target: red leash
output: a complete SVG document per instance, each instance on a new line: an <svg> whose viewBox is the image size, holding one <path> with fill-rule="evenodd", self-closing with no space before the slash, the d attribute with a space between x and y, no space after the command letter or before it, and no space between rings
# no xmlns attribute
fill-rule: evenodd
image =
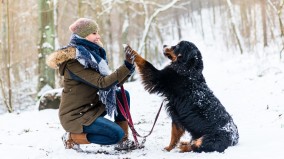
<svg viewBox="0 0 284 159"><path fill-rule="evenodd" d="M134 127L134 126L130 112L126 96L125 91L123 85L119 86L121 87L122 99L123 99L124 107L123 106L116 96L117 102L119 109L124 117L127 121L130 128L132 132L135 142L137 148L143 148L144 146L145 140L146 142L146 137L148 137L152 132L156 123L162 107L164 101L162 102L158 112L155 118L154 124L153 125L149 133L150 134L148 134L144 136L140 136L142 135L138 134ZM137 138L137 136L143 138L141 145L140 146Z"/></svg>

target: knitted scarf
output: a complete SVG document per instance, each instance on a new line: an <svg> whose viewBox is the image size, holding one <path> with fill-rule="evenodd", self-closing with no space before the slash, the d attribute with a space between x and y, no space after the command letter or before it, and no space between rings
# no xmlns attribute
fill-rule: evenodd
<svg viewBox="0 0 284 159"><path fill-rule="evenodd" d="M91 68L95 70L101 74L102 76L106 76L110 74L110 72L107 61L106 54L105 50L101 47L98 45L87 40L82 38L75 34L73 34L70 41L69 46L73 46L76 47L76 59L86 68ZM103 104L105 104L107 113L110 117L114 111L116 115L117 114L116 105L116 91L117 87L115 85L113 86L107 90L99 90L99 98Z"/></svg>

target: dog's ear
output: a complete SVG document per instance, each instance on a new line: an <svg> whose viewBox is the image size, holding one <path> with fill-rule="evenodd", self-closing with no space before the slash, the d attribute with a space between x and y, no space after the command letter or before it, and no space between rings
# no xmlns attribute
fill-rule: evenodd
<svg viewBox="0 0 284 159"><path fill-rule="evenodd" d="M184 63L182 54L180 52L177 56L177 61L180 63Z"/></svg>
<svg viewBox="0 0 284 159"><path fill-rule="evenodd" d="M198 60L197 51L199 50L192 50L189 52L185 52L182 54L183 53L179 53L177 56L177 61L181 63L188 64L193 64L195 60Z"/></svg>

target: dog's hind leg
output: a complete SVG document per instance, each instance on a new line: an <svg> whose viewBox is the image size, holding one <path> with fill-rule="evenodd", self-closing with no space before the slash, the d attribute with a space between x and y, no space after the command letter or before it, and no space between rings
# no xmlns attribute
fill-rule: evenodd
<svg viewBox="0 0 284 159"><path fill-rule="evenodd" d="M189 142L181 142L179 146L180 150L180 152L189 152L194 150L192 149L197 149L201 146L203 141L203 137L201 137L195 140L193 140Z"/></svg>
<svg viewBox="0 0 284 159"><path fill-rule="evenodd" d="M197 152L213 152L215 151L220 152L224 152L226 148L230 145L230 141L226 138L226 134L218 133L214 134L205 135L203 136L201 142L192 143L191 146L192 151Z"/></svg>
<svg viewBox="0 0 284 159"><path fill-rule="evenodd" d="M172 122L171 138L171 140L169 146L165 147L164 149L168 151L171 151L176 145L179 141L182 135L184 134L185 130L183 128L179 127L178 126L176 123Z"/></svg>

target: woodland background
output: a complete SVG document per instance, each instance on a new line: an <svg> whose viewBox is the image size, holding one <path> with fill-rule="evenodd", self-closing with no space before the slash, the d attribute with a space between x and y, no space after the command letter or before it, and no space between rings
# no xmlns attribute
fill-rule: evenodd
<svg viewBox="0 0 284 159"><path fill-rule="evenodd" d="M208 39L223 39L220 41L216 41L216 45L224 45L227 49L236 54L255 54L255 58L275 54L279 54L279 60L283 62L284 36L284 29L283 25L284 17L284 0L169 0L47 0L0 0L0 7L0 88L0 113L28 110L33 108L44 87L60 88L60 78L57 73L47 67L44 61L47 55L63 46L68 44L71 33L68 29L69 25L79 17L87 17L96 20L100 27L100 32L108 57L110 67L114 69L121 64L124 58L122 48L122 43L128 43L148 60L157 65L164 63L160 53L162 45L172 39L183 39L181 25L187 25L194 28L202 36L204 41Z"/></svg>

